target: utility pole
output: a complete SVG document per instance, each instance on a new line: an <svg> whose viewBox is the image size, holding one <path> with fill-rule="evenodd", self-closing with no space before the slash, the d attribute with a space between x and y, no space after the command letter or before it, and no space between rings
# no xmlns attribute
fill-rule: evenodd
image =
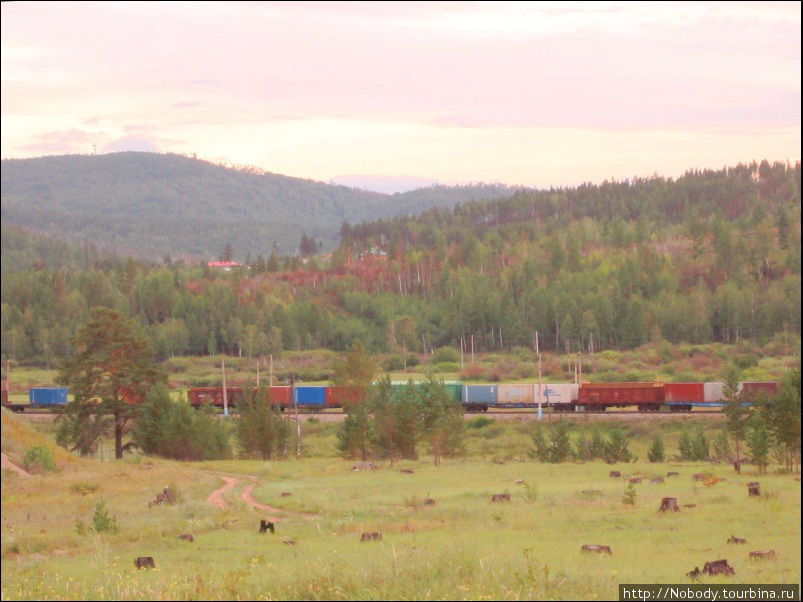
<svg viewBox="0 0 803 602"><path fill-rule="evenodd" d="M301 436L299 419L297 395L295 388L295 375L291 373L291 394L294 406L295 414L296 436L296 457L300 457L301 453Z"/></svg>
<svg viewBox="0 0 803 602"><path fill-rule="evenodd" d="M225 361L224 357L221 358L222 379L223 397L224 415L227 416L229 415L228 408L227 391L226 384Z"/></svg>
<svg viewBox="0 0 803 602"><path fill-rule="evenodd" d="M535 337L536 350L538 362L538 408L537 419L541 421L542 413L542 380L541 361L541 357L538 339L538 333L536 330Z"/></svg>

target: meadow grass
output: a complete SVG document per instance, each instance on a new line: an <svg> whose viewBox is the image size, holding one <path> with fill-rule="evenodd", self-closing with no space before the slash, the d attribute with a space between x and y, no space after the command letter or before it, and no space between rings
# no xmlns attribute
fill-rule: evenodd
<svg viewBox="0 0 803 602"><path fill-rule="evenodd" d="M792 474L756 475L751 468L737 476L729 466L704 463L543 464L522 458L502 462L493 452L487 457L471 456L434 466L428 457L396 463L376 462L378 470L352 471L353 463L329 456L266 462L249 460L184 463L135 457L111 463L92 460L61 464L59 472L28 478L2 471L2 599L323 599L611 599L619 583L686 583L686 572L709 561L726 557L737 573L732 578L704 578L704 582L753 583L800 583L800 484ZM281 510L276 534L258 534L259 521L269 513L252 509L239 498L251 475L258 478L253 499ZM117 534L76 533L75 520L92 525L92 510L102 499L121 529ZM526 424L475 428L479 439L521 443ZM627 476L665 476L670 469L680 474L650 486L648 477L636 486L636 504L622 504ZM224 474L240 480L224 497L230 506L222 511L206 501L208 494L222 486ZM169 483L182 493L181 503L148 508L148 502ZM613 556L589 555L580 551L585 543L611 545ZM748 552L759 549L775 549L777 561L750 562ZM657 512L663 496L677 497L682 511L664 514ZM138 556L153 556L158 569L136 571L133 560ZM709 488L691 478L697 472L711 472L721 479ZM760 480L763 497L748 498L746 482ZM381 541L360 542L363 532L380 532ZM510 493L510 502L491 503L493 493ZM747 538L748 545L727 544L730 535ZM194 544L177 539L180 533L193 533ZM327 426L315 424L319 436L330 437ZM623 478L610 478L611 468L621 471Z"/></svg>

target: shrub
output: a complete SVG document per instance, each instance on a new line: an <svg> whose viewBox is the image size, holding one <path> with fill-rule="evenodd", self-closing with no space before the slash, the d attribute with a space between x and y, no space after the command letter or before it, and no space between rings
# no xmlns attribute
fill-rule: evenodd
<svg viewBox="0 0 803 602"><path fill-rule="evenodd" d="M101 500L96 504L93 519L93 529L98 533L106 532L117 533L119 529L116 522L116 518L109 516L108 510L106 507L105 502Z"/></svg>
<svg viewBox="0 0 803 602"><path fill-rule="evenodd" d="M475 429L480 429L490 425L494 423L494 420L486 416L477 416L468 422L467 427Z"/></svg>
<svg viewBox="0 0 803 602"><path fill-rule="evenodd" d="M635 488L633 483L629 483L623 495L622 503L629 505L635 505L637 496Z"/></svg>
<svg viewBox="0 0 803 602"><path fill-rule="evenodd" d="M653 441L653 443L648 453L648 457L649 461L653 463L658 462L664 462L664 446L662 441L660 437L656 436Z"/></svg>
<svg viewBox="0 0 803 602"><path fill-rule="evenodd" d="M460 351L452 347L440 347L433 352L429 360L430 364L439 364L443 362L453 362L458 363L460 359Z"/></svg>
<svg viewBox="0 0 803 602"><path fill-rule="evenodd" d="M26 450L23 460L23 464L28 472L42 473L54 470L54 461L52 452L48 448L41 446L32 446Z"/></svg>
<svg viewBox="0 0 803 602"><path fill-rule="evenodd" d="M457 372L459 369L459 364L452 362L442 362L434 365L434 371L438 373L446 373Z"/></svg>
<svg viewBox="0 0 803 602"><path fill-rule="evenodd" d="M70 484L69 490L73 492L82 495L87 495L96 492L99 488L99 484L96 483L84 482Z"/></svg>

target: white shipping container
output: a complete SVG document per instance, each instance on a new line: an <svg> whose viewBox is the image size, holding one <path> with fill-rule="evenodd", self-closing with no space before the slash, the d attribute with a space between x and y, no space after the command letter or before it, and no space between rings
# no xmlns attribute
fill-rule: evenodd
<svg viewBox="0 0 803 602"><path fill-rule="evenodd" d="M724 383L720 382L704 382L704 401L708 403L718 403L724 401L723 394Z"/></svg>
<svg viewBox="0 0 803 602"><path fill-rule="evenodd" d="M577 401L579 390L579 385L572 383L559 383L555 384L543 384L541 394L543 404L547 404L547 400L550 404L557 405L569 404ZM536 402L538 401L536 397Z"/></svg>
<svg viewBox="0 0 803 602"><path fill-rule="evenodd" d="M537 385L529 384L500 384L498 387L498 396L497 400L499 404L510 404L533 403L535 392Z"/></svg>

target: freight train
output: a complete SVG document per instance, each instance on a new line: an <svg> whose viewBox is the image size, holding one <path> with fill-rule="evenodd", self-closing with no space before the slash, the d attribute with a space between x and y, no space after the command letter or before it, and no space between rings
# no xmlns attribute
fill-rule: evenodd
<svg viewBox="0 0 803 602"><path fill-rule="evenodd" d="M689 412L693 407L720 408L725 403L723 382L664 383L660 382L580 383L554 383L542 384L532 383L467 384L458 382L445 382L446 391L468 412L483 412L493 408L550 408L557 412L603 411L613 407L634 407L641 412L653 412L665 409L674 412ZM268 387L271 403L282 409L319 410L330 408L337 409L360 401L360 391L348 386L272 386ZM7 390L3 390L2 406L14 411L59 409L67 403L67 388L30 388L28 404L8 403ZM197 408L205 404L220 408L224 407L223 387L200 387L188 389L188 404ZM762 396L771 397L777 394L779 384L775 382L740 382L741 404L748 405L756 402ZM234 409L244 397L243 387L227 387L225 405ZM391 383L392 390L401 392L409 383Z"/></svg>
<svg viewBox="0 0 803 602"><path fill-rule="evenodd" d="M719 408L725 404L724 384L720 382L680 383L644 382L600 383L585 382L578 384L564 383L534 384L501 384L486 385L445 382L446 390L468 412L483 412L493 408L550 408L557 412L602 411L612 407L635 407L642 412L652 412L664 409L675 412L690 412L693 407ZM352 388L340 386L270 386L269 390L271 403L283 409L320 410L331 408L341 408L358 400L358 392ZM740 382L741 404L748 405L754 403L762 396L772 397L778 393L778 382ZM188 401L194 408L206 404L223 407L223 389L218 387L188 389ZM234 408L245 393L241 387L226 387L226 405ZM408 383L392 383L392 390L401 391Z"/></svg>

